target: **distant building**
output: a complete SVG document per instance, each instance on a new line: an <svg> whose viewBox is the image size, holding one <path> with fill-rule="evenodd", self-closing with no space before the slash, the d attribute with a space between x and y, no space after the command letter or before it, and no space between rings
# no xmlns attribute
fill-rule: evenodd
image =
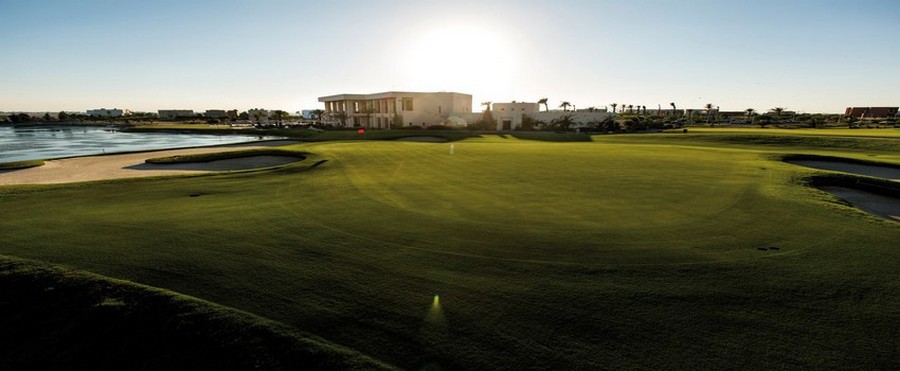
<svg viewBox="0 0 900 371"><path fill-rule="evenodd" d="M402 92L393 91L373 94L343 94L321 97L317 99L325 105L325 116L331 121L346 126L358 126L368 128L390 128L395 117L402 120L404 126L428 126L444 124L453 117L471 112L472 102L472 95L450 92Z"/></svg>
<svg viewBox="0 0 900 371"><path fill-rule="evenodd" d="M226 110L219 110L216 109L212 110L206 110L203 117L216 119L227 118L228 114Z"/></svg>
<svg viewBox="0 0 900 371"><path fill-rule="evenodd" d="M847 107L844 115L847 116L862 119L874 119L891 118L897 116L898 112L898 107Z"/></svg>
<svg viewBox="0 0 900 371"><path fill-rule="evenodd" d="M159 119L167 119L190 118L195 117L193 110L188 110L173 109L169 110L158 110Z"/></svg>
<svg viewBox="0 0 900 371"><path fill-rule="evenodd" d="M103 108L99 109L86 110L87 115L94 117L103 117L112 118L124 116L123 115L125 111L118 109L108 109Z"/></svg>
<svg viewBox="0 0 900 371"><path fill-rule="evenodd" d="M312 112L315 110L308 109L306 110L302 110L301 113L301 117L306 120L311 120L316 119L315 114Z"/></svg>
<svg viewBox="0 0 900 371"><path fill-rule="evenodd" d="M523 115L527 115L534 116L535 113L539 112L539 103L511 102L513 103L492 103L492 114L497 122L497 130L514 130L514 129L522 126Z"/></svg>

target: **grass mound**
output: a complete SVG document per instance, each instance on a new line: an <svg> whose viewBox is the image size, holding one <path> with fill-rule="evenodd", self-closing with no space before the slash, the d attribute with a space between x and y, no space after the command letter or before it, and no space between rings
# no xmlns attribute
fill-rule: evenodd
<svg viewBox="0 0 900 371"><path fill-rule="evenodd" d="M44 160L29 160L25 161L20 161L14 162L0 163L0 171L5 170L16 170L42 166L44 165Z"/></svg>
<svg viewBox="0 0 900 371"><path fill-rule="evenodd" d="M178 370L208 369L229 370L264 369L386 369L390 367L353 351L310 337L303 336L267 320L210 303L160 290L89 274L42 266L34 263L2 258L0 264L0 324L4 332L0 339L0 369L155 369Z"/></svg>
<svg viewBox="0 0 900 371"><path fill-rule="evenodd" d="M224 152L181 155L165 157L153 158L145 160L146 163L155 164L174 164L197 163L252 157L261 156L282 156L295 157L301 160L306 158L309 153L282 149L274 149L266 148L262 149Z"/></svg>

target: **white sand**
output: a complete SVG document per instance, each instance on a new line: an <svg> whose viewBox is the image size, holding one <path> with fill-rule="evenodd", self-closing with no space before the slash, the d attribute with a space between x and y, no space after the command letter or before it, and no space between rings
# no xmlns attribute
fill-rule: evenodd
<svg viewBox="0 0 900 371"><path fill-rule="evenodd" d="M111 179L202 173L217 171L237 170L271 166L297 161L297 158L282 156L259 156L202 163L163 165L145 164L146 159L191 154L219 152L263 148L294 143L289 141L277 141L275 142L253 143L237 145L168 150L111 155L79 157L46 161L43 166L18 170L0 171L0 185L33 184L56 184Z"/></svg>
<svg viewBox="0 0 900 371"><path fill-rule="evenodd" d="M900 199L880 195L868 192L837 186L827 186L822 189L833 194L842 199L852 204L858 208L869 213L891 220L900 221Z"/></svg>
<svg viewBox="0 0 900 371"><path fill-rule="evenodd" d="M844 172L849 173L877 177L896 181L900 181L900 168L896 168L883 166L866 165L835 161L811 160L789 160L788 163L819 169Z"/></svg>

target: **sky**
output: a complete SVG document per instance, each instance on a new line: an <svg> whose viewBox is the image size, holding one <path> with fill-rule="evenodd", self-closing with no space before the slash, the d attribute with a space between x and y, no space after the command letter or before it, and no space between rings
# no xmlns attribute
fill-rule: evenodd
<svg viewBox="0 0 900 371"><path fill-rule="evenodd" d="M798 112L842 112L846 106L900 106L900 0L742 0L616 0L477 0L334 0L324 1L244 0L164 0L142 1L100 0L0 0L0 111L82 111L95 108L125 108L140 112L162 109L280 109L290 112L321 107L317 97L337 94L394 91L449 91L473 94L473 109L480 111L480 102L536 101L547 97L551 108L566 100L578 108L605 107L612 103L668 108L671 101L681 108L700 108L709 102L723 110L786 108Z"/></svg>

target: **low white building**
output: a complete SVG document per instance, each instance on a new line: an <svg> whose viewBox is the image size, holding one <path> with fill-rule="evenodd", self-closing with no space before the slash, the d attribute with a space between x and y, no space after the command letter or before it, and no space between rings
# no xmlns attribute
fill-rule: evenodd
<svg viewBox="0 0 900 371"><path fill-rule="evenodd" d="M325 116L331 121L344 126L358 126L368 128L390 128L395 119L404 126L416 126L425 127L435 125L442 125L451 121L452 117L464 114L471 113L472 101L472 95L452 92L404 92L393 91L373 94L341 94L321 97L317 99L325 105Z"/></svg>
<svg viewBox="0 0 900 371"><path fill-rule="evenodd" d="M561 119L568 115L574 124L574 128L581 127L586 127L593 123L603 122L605 120L613 118L615 115L604 109L569 111L554 110L552 111L540 111L538 103L516 102L510 103L493 103L491 113L496 122L496 126L495 130L500 131L516 130L522 126L525 115L536 121L547 123ZM479 113L473 113L460 116L469 124L477 122L482 119L484 112Z"/></svg>
<svg viewBox="0 0 900 371"><path fill-rule="evenodd" d="M206 110L203 117L216 119L227 118L228 114L226 110L214 109L210 110Z"/></svg>
<svg viewBox="0 0 900 371"><path fill-rule="evenodd" d="M523 115L527 115L532 116L539 111L539 103L511 102L513 103L492 103L492 114L497 122L497 130L514 130L514 129L522 126Z"/></svg>
<svg viewBox="0 0 900 371"><path fill-rule="evenodd" d="M99 109L86 110L87 115L94 117L106 117L111 118L120 117L124 115L124 111L120 109L108 109L103 108Z"/></svg>
<svg viewBox="0 0 900 371"><path fill-rule="evenodd" d="M158 110L159 119L169 119L186 118L195 117L193 110L173 109L167 110Z"/></svg>

